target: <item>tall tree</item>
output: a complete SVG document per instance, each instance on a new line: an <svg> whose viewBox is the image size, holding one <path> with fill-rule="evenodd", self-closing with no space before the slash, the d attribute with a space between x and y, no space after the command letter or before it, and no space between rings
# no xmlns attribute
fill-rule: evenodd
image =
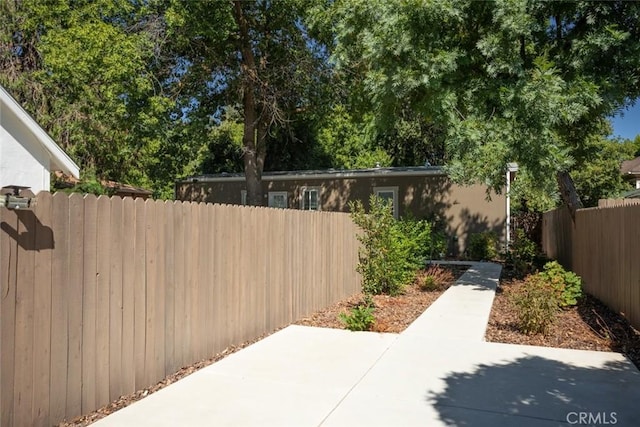
<svg viewBox="0 0 640 427"><path fill-rule="evenodd" d="M36 0L25 2L0 2L0 80L53 137L81 164L83 172L92 172L102 178L153 186L154 180L149 172L158 162L158 154L166 148L169 114L175 103L163 83L167 70L161 56L164 28L160 15L154 13L141 2L122 0L73 1L69 0L45 1Z"/></svg>
<svg viewBox="0 0 640 427"><path fill-rule="evenodd" d="M508 162L516 161L533 186L544 192L554 184L573 211L581 205L568 173L587 138L599 129L606 116L640 95L640 79L637 72L640 61L640 3L620 1L600 2L539 2L524 0L500 0L492 2L417 1L339 0L314 9L315 23L333 29L335 62L347 74L355 77L352 82L356 94L371 103L376 124L385 128L385 117L397 116L407 104L435 128L444 130L451 175L461 180L486 182L500 190Z"/></svg>
<svg viewBox="0 0 640 427"><path fill-rule="evenodd" d="M213 121L220 112L220 105L236 107L242 115L243 124L242 151L247 189L247 203L260 206L264 203L261 184L261 178L270 144L277 143L273 136L293 128L292 123L313 104L325 66L323 49L311 39L304 24L306 2L301 0L205 1L172 0L167 13L170 34L175 34L175 53L183 59L184 68L179 80L185 85L184 94L195 100L193 107L187 114L209 116Z"/></svg>

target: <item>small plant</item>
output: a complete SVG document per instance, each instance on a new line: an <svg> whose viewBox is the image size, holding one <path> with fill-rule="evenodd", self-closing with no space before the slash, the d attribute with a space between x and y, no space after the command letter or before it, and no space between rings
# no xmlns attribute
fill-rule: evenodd
<svg viewBox="0 0 640 427"><path fill-rule="evenodd" d="M424 291L433 291L437 289L439 287L434 277L435 276L427 275L423 275L418 278L419 284L419 288Z"/></svg>
<svg viewBox="0 0 640 427"><path fill-rule="evenodd" d="M526 277L525 286L517 293L513 295L512 300L518 310L518 324L521 331L526 334L548 333L550 327L555 320L558 311L559 301L558 294L552 285L544 280L539 274Z"/></svg>
<svg viewBox="0 0 640 427"><path fill-rule="evenodd" d="M518 229L515 234L513 243L512 244L508 255L516 274L523 275L531 272L534 268L534 263L538 254L536 244L526 236L524 230Z"/></svg>
<svg viewBox="0 0 640 427"><path fill-rule="evenodd" d="M350 314L342 313L339 314L340 320L344 323L346 328L352 331L369 331L375 322L375 318L373 314L374 310L373 303L369 295L367 295L362 303L351 309Z"/></svg>
<svg viewBox="0 0 640 427"><path fill-rule="evenodd" d="M474 260L490 260L495 259L498 255L498 238L495 232L482 232L480 233L475 233L470 235L467 249L468 257Z"/></svg>
<svg viewBox="0 0 640 427"><path fill-rule="evenodd" d="M543 271L537 274L543 280L550 284L558 295L558 306L563 307L574 306L582 295L582 282L581 277L570 271L567 271L556 261L546 263Z"/></svg>
<svg viewBox="0 0 640 427"><path fill-rule="evenodd" d="M433 265L419 275L417 279L419 288L424 291L431 291L443 288L454 280L453 274L448 270L436 265Z"/></svg>

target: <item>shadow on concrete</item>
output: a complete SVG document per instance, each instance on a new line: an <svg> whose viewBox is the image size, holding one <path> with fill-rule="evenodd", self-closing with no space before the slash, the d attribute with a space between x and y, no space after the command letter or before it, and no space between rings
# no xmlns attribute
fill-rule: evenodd
<svg viewBox="0 0 640 427"><path fill-rule="evenodd" d="M450 426L516 426L564 425L577 424L582 413L587 413L587 425L602 424L635 425L640 415L640 374L630 363L613 361L598 367L578 367L537 356L526 356L506 364L479 365L474 372L454 372L445 377L445 389L440 393L429 392L425 399L435 407L443 423Z"/></svg>
<svg viewBox="0 0 640 427"><path fill-rule="evenodd" d="M457 286L475 286L477 290L485 290L496 291L497 285L497 280L493 280L489 278L487 278L486 274L481 273L474 269L470 267L464 274L456 283Z"/></svg>

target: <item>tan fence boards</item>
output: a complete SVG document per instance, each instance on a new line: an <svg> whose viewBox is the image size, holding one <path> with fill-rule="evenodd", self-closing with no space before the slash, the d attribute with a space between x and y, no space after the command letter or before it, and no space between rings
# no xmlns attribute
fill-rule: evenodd
<svg viewBox="0 0 640 427"><path fill-rule="evenodd" d="M40 193L34 211L13 211L1 208L0 253L0 317L0 426L49 425L93 411L122 395L153 385L182 367L273 330L358 291L356 228L347 214L117 198Z"/></svg>
<svg viewBox="0 0 640 427"><path fill-rule="evenodd" d="M638 261L640 253L640 204L614 204L606 206L579 210L576 214L576 220L574 225L565 207L543 214L543 249L549 257L558 259L561 263L583 277L585 290L599 299L615 311L623 313L636 328L640 328L640 265Z"/></svg>

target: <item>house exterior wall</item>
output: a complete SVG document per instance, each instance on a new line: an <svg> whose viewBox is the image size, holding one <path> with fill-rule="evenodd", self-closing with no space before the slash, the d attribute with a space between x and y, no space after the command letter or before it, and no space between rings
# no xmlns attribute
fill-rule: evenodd
<svg viewBox="0 0 640 427"><path fill-rule="evenodd" d="M410 214L417 218L424 218L435 221L444 226L449 237L450 255L458 255L465 250L470 233L486 231L494 231L504 240L506 217L506 196L489 192L490 200L487 200L486 187L479 185L463 186L452 183L444 174L417 176L394 176L390 174L381 177L366 177L332 178L294 177L289 180L272 180L268 177L263 177L263 187L266 205L269 192L287 192L289 208L298 209L302 208L302 190L306 187L320 187L320 210L344 212L349 212L348 201L361 200L368 210L369 198L376 187L397 187L398 201L398 212L400 217ZM239 179L220 182L212 181L184 182L176 184L176 199L228 204L241 204L241 191L245 189L244 181Z"/></svg>
<svg viewBox="0 0 640 427"><path fill-rule="evenodd" d="M49 154L36 138L17 118L9 109L2 108L0 112L0 187L10 185L31 186L31 191L35 194L42 190L49 191L50 187L50 178L49 167L50 159Z"/></svg>

